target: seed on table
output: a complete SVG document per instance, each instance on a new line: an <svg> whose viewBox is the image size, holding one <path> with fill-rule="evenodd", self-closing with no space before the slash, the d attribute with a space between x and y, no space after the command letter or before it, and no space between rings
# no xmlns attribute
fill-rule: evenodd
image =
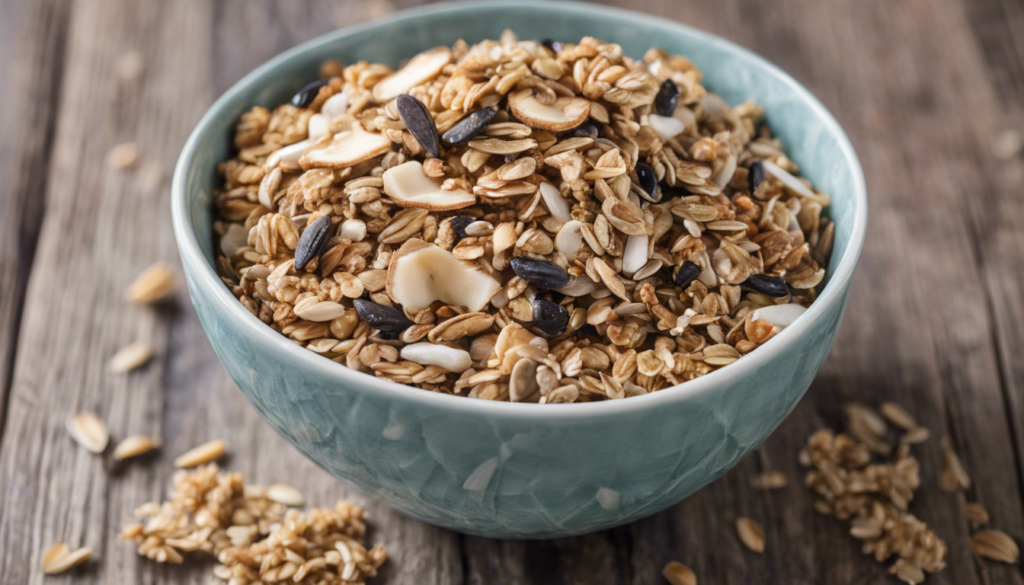
<svg viewBox="0 0 1024 585"><path fill-rule="evenodd" d="M449 222L456 234L456 238L452 245L457 244L468 235L466 232L466 228L471 224L476 221L476 219L468 216L456 216Z"/></svg>
<svg viewBox="0 0 1024 585"><path fill-rule="evenodd" d="M217 439L194 448L181 455L174 460L174 465L179 468L187 468L196 467L216 460L223 456L226 452L226 444L224 440Z"/></svg>
<svg viewBox="0 0 1024 585"><path fill-rule="evenodd" d="M739 517L736 522L737 531L740 539L747 548L754 552L763 553L765 548L764 532L760 525L755 521L747 517Z"/></svg>
<svg viewBox="0 0 1024 585"><path fill-rule="evenodd" d="M784 280L780 277L775 277L762 274L752 274L742 284L756 292L771 297L784 297L789 294L789 290Z"/></svg>
<svg viewBox="0 0 1024 585"><path fill-rule="evenodd" d="M676 561L671 561L665 565L662 573L666 580L672 585L696 585L697 581L696 576L690 568L683 564Z"/></svg>
<svg viewBox="0 0 1024 585"><path fill-rule="evenodd" d="M535 298L532 303L534 316L533 324L550 337L556 337L565 332L569 322L570 316L567 310L564 306L548 300L540 298Z"/></svg>
<svg viewBox="0 0 1024 585"><path fill-rule="evenodd" d="M385 332L398 333L413 325L413 322L409 320L401 310L396 308L378 304L364 299L354 299L353 305L359 317L373 327Z"/></svg>
<svg viewBox="0 0 1024 585"><path fill-rule="evenodd" d="M445 142L452 145L465 143L481 132L493 118L496 113L495 108L484 108L463 118L443 134L442 138Z"/></svg>
<svg viewBox="0 0 1024 585"><path fill-rule="evenodd" d="M294 257L295 261L294 265L297 270L303 270L310 260L318 256L323 246L329 238L332 225L330 217L326 216L321 216L311 224L305 228L297 244Z"/></svg>
<svg viewBox="0 0 1024 585"><path fill-rule="evenodd" d="M313 102L321 87L327 84L327 80L318 80L308 84L299 90L292 98L290 102L293 106L303 108L307 107Z"/></svg>
<svg viewBox="0 0 1024 585"><path fill-rule="evenodd" d="M699 266L693 262L687 260L680 266L675 278L675 285L679 288L684 289L688 287L699 274L701 270Z"/></svg>
<svg viewBox="0 0 1024 585"><path fill-rule="evenodd" d="M571 279L567 272L553 262L546 260L524 256L514 257L510 262L512 269L519 277L540 288L547 289L557 289L568 285Z"/></svg>
<svg viewBox="0 0 1024 585"><path fill-rule="evenodd" d="M652 167L645 163L640 162L634 167L637 173L639 186L643 189L651 201L656 202L660 201L660 196L657 177Z"/></svg>
<svg viewBox="0 0 1024 585"><path fill-rule="evenodd" d="M412 95L403 94L396 97L396 106L399 115L408 130L430 156L437 158L440 153L440 145L435 123L426 106Z"/></svg>
<svg viewBox="0 0 1024 585"><path fill-rule="evenodd" d="M1012 564L1018 562L1020 554L1018 544L1008 535L1000 530L986 529L975 533L971 540L971 548L973 553L978 556L992 560Z"/></svg>
<svg viewBox="0 0 1024 585"><path fill-rule="evenodd" d="M751 195L753 194L764 179L765 174L764 167L761 161L756 161L751 164L748 173L748 183Z"/></svg>
<svg viewBox="0 0 1024 585"><path fill-rule="evenodd" d="M655 97L654 105L658 115L669 117L674 114L678 101L679 95L679 91L674 81L670 79L666 79L661 85L658 92Z"/></svg>

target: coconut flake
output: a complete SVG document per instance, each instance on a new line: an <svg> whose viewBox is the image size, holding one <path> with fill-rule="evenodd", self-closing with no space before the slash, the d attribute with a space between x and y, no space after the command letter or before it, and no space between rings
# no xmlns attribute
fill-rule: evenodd
<svg viewBox="0 0 1024 585"><path fill-rule="evenodd" d="M339 116L343 115L347 112L349 103L349 98L345 90L333 95L325 101L321 108L321 114L325 116L329 121Z"/></svg>
<svg viewBox="0 0 1024 585"><path fill-rule="evenodd" d="M539 188L545 205L552 216L563 222L568 222L572 219L569 205L556 187L547 181L542 181Z"/></svg>
<svg viewBox="0 0 1024 585"><path fill-rule="evenodd" d="M450 48L442 46L426 51L415 56L400 70L376 84L372 91L374 100L378 103L385 103L417 86L434 79L451 60L452 54Z"/></svg>
<svg viewBox="0 0 1024 585"><path fill-rule="evenodd" d="M544 104L536 99L532 88L526 88L510 94L508 99L509 106L516 117L529 127L557 132L571 129L583 123L589 115L590 109L590 100L576 97L559 97L550 105Z"/></svg>
<svg viewBox="0 0 1024 585"><path fill-rule="evenodd" d="M592 293L597 287L597 283L585 275L574 278L567 286L555 290L560 293L574 297L581 297Z"/></svg>
<svg viewBox="0 0 1024 585"><path fill-rule="evenodd" d="M220 248L223 254L229 258L236 252L247 244L249 230L245 229L244 225L237 223L231 223L220 240Z"/></svg>
<svg viewBox="0 0 1024 585"><path fill-rule="evenodd" d="M324 147L311 150L300 158L299 162L303 169L322 168L343 169L384 154L391 149L391 140L383 134L368 132L356 123L351 129L335 134L332 141Z"/></svg>
<svg viewBox="0 0 1024 585"><path fill-rule="evenodd" d="M655 114L648 115L648 124L658 135L664 141L670 140L685 131L686 125L684 121L676 117L668 117Z"/></svg>
<svg viewBox="0 0 1024 585"><path fill-rule="evenodd" d="M307 129L310 140L316 140L327 133L329 128L329 118L322 114L316 114L311 116L308 122L308 127Z"/></svg>
<svg viewBox="0 0 1024 585"><path fill-rule="evenodd" d="M362 241L365 237L367 232L366 225L362 220L354 219L348 219L343 221L339 229L338 234L339 237L346 238L354 242Z"/></svg>
<svg viewBox="0 0 1024 585"><path fill-rule="evenodd" d="M798 304L792 303L785 304L773 305L756 309L753 315L753 319L761 319L781 328L788 327L801 315L808 309Z"/></svg>
<svg viewBox="0 0 1024 585"><path fill-rule="evenodd" d="M300 159L308 150L314 146L315 141L307 139L281 148L273 152L268 158L265 164L265 168L269 170L275 168L284 162L298 163Z"/></svg>
<svg viewBox="0 0 1024 585"><path fill-rule="evenodd" d="M644 235L628 236L624 249L622 259L622 273L632 275L646 264L648 259L647 253L648 249L649 235Z"/></svg>
<svg viewBox="0 0 1024 585"><path fill-rule="evenodd" d="M466 307L470 311L481 311L500 287L500 283L489 275L456 259L451 253L433 244L429 244L419 239L410 239L393 255L388 270L387 293L407 311L415 312L428 307L435 301Z"/></svg>
<svg viewBox="0 0 1024 585"><path fill-rule="evenodd" d="M473 194L461 189L443 190L439 183L426 175L420 161L410 161L391 168L383 173L383 191L402 207L415 207L438 211L450 210L462 208L475 204L476 198Z"/></svg>
<svg viewBox="0 0 1024 585"><path fill-rule="evenodd" d="M402 358L425 366L436 366L451 372L462 372L470 368L472 364L471 356L467 351L443 345L426 342L420 342L405 346L401 350L400 354Z"/></svg>
<svg viewBox="0 0 1024 585"><path fill-rule="evenodd" d="M764 170L779 180L788 189L800 197L817 198L816 194L798 179L774 163L768 160L762 160Z"/></svg>
<svg viewBox="0 0 1024 585"><path fill-rule="evenodd" d="M555 239L555 248L568 259L574 258L581 247L583 242L581 231L583 224L576 220L571 220L563 224L557 233Z"/></svg>

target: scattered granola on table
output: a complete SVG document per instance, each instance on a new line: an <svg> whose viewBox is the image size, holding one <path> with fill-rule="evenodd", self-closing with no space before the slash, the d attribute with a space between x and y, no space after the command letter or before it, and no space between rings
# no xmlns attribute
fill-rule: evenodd
<svg viewBox="0 0 1024 585"><path fill-rule="evenodd" d="M386 552L381 544L367 550L363 543L366 530L362 509L347 502L339 502L333 509L312 509L304 514L288 509L286 504L275 500L275 489L245 485L242 474L221 472L214 463L189 471L179 471L173 477L174 493L163 505L152 502L139 507L134 514L144 522L125 526L121 539L135 541L139 554L159 562L182 563L187 552L202 551L213 555L221 564L214 569L214 575L235 585L284 581L302 584L360 584L374 575L386 559Z"/></svg>
<svg viewBox="0 0 1024 585"><path fill-rule="evenodd" d="M763 109L750 103L733 107L701 85L702 75L686 58L652 48L638 61L623 55L621 46L586 37L577 44L522 41L506 30L500 40L435 48L415 56L399 71L365 62L323 68L336 77L312 82L274 110L256 106L241 116L234 139L238 156L220 165L225 187L216 195L219 273L243 305L257 317L298 344L350 368L424 389L485 399L551 403L582 402L644 394L690 380L727 365L769 340L813 303L831 253L834 226L822 213L830 199L796 176L797 169L762 119Z"/></svg>

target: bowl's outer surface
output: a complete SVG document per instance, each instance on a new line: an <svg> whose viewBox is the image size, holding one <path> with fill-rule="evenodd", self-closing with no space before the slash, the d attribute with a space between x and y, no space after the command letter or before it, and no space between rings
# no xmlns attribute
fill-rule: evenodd
<svg viewBox="0 0 1024 585"><path fill-rule="evenodd" d="M173 216L192 301L215 351L250 402L293 445L325 469L419 520L468 533L505 538L546 538L585 533L629 522L668 507L726 472L773 431L803 395L827 355L845 307L851 277L863 241L866 207L863 178L854 152L836 122L808 92L767 62L722 39L670 22L628 12L569 3L520 2L433 6L327 35L281 55L243 79L213 106L186 145L175 174ZM211 202L218 162L230 155L230 137L236 119L252 105L276 106L316 75L323 59L386 61L393 66L418 51L464 38L469 42L495 37L509 27L525 38L577 39L585 34L621 44L626 54L638 59L651 45L690 57L704 72L706 85L733 104L752 98L765 106L769 122L809 178L833 199L830 214L836 223L835 246L826 289L810 311L766 345L727 368L673 389L613 403L554 406L499 404L439 395L402 387L356 373L295 346L245 312L214 274Z"/></svg>

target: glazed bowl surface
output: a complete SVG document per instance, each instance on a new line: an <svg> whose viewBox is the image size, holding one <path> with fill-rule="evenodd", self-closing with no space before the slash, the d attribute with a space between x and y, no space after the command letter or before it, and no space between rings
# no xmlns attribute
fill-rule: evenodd
<svg viewBox="0 0 1024 585"><path fill-rule="evenodd" d="M414 518L469 534L508 538L550 538L585 533L627 523L668 507L722 475L768 437L804 394L828 353L843 314L852 277L863 244L867 208L863 173L847 137L832 116L805 88L767 61L721 38L669 21L626 11L576 3L519 1L435 5L327 34L279 55L235 84L206 113L184 147L173 178L172 217L191 299L215 352L253 407L291 444L324 469ZM587 35L621 44L626 54L639 59L650 46L687 56L703 71L705 85L734 105L751 98L765 107L768 122L807 177L833 200L828 212L836 226L834 248L823 293L803 316L760 348L727 367L680 386L625 400L563 405L500 403L438 394L381 380L349 369L295 345L250 314L230 293L215 273L212 196L218 183L216 165L230 156L232 130L240 115L254 105L274 107L316 76L322 60L385 62L393 66L418 52L462 38L471 43L497 36L508 27L524 38L574 40Z"/></svg>

